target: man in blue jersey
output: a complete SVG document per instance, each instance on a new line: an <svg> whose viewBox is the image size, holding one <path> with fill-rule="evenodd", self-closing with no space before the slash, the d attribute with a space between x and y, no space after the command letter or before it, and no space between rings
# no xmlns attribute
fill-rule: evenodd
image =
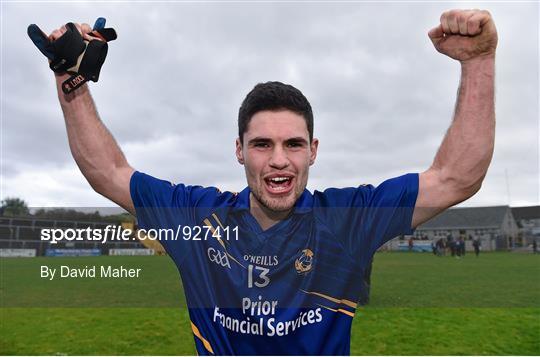
<svg viewBox="0 0 540 357"><path fill-rule="evenodd" d="M360 297L365 294L364 275L375 251L388 240L400 234L411 234L415 227L447 208L470 197L479 190L493 154L495 120L494 107L494 64L497 34L489 12L476 10L453 10L441 14L440 23L428 33L436 50L460 62L462 71L454 118L430 168L419 174L408 174L387 180L377 187L368 185L351 188L330 188L312 193L306 190L309 168L316 161L318 141L313 135L313 116L310 104L297 88L278 82L259 83L245 98L239 112L239 136L236 142L236 158L245 169L248 187L238 193L222 192L215 188L170 183L134 170L128 163L112 136L100 120L86 85L66 96L60 89L66 75L57 75L58 94L65 117L71 151L82 172L95 190L136 215L142 229L173 229L188 227L189 238L182 229L180 237L160 238L161 242L178 267L183 281L197 352L202 355L259 354L345 355L349 353L351 323ZM92 28L84 24L76 26L87 39ZM51 41L60 38L65 33L64 27L50 34Z"/></svg>

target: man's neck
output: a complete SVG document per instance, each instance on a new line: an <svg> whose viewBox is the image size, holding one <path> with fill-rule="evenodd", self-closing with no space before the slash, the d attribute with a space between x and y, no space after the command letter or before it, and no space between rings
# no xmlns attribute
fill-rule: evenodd
<svg viewBox="0 0 540 357"><path fill-rule="evenodd" d="M280 221L286 219L292 211L292 209L287 211L274 211L269 209L263 205L250 193L250 212L256 220L260 226L263 231L268 229Z"/></svg>

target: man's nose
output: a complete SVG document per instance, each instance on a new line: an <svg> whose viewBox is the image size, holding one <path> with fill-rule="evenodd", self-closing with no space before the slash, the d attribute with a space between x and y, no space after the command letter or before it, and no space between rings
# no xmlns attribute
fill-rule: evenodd
<svg viewBox="0 0 540 357"><path fill-rule="evenodd" d="M269 165L274 168L278 169L282 169L287 167L288 165L289 167L289 160L286 151L282 148L278 146L275 146L274 150L272 151L272 155L270 159Z"/></svg>

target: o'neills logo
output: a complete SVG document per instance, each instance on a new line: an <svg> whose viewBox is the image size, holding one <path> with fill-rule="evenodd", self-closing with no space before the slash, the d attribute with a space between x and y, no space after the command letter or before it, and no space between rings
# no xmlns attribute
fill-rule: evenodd
<svg viewBox="0 0 540 357"><path fill-rule="evenodd" d="M312 269L314 257L314 253L309 249L305 249L301 251L301 255L295 260L295 268L298 274L303 274L308 273Z"/></svg>

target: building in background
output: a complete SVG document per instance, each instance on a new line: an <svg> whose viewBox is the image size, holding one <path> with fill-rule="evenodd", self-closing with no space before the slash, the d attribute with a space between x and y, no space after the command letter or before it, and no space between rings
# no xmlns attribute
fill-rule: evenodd
<svg viewBox="0 0 540 357"><path fill-rule="evenodd" d="M413 237L418 244L430 242L437 242L440 238L446 242L450 235L453 240L457 240L461 237L465 240L466 250L470 251L474 250L473 245L473 239L479 239L481 243L481 249L485 251L502 250L512 249L517 246L522 246L518 225L509 206L493 206L489 207L475 207L453 208L445 211L417 228ZM399 250L403 243L408 237L401 237L388 243L385 248L389 250Z"/></svg>
<svg viewBox="0 0 540 357"><path fill-rule="evenodd" d="M512 213L512 209L508 206L493 206L491 207L470 207L449 209L427 222L418 227L415 233L415 238L426 237L430 240L437 240L441 238L445 238L450 235L455 239L462 237L466 242L466 250L473 250L472 240L477 238L480 239L481 245L483 250L493 250L508 249L514 247L519 234L517 224Z"/></svg>
<svg viewBox="0 0 540 357"><path fill-rule="evenodd" d="M515 219L519 229L519 234L518 241L521 242L523 247L527 247L531 245L535 239L540 245L540 206L528 206L524 207L512 207L512 213Z"/></svg>

